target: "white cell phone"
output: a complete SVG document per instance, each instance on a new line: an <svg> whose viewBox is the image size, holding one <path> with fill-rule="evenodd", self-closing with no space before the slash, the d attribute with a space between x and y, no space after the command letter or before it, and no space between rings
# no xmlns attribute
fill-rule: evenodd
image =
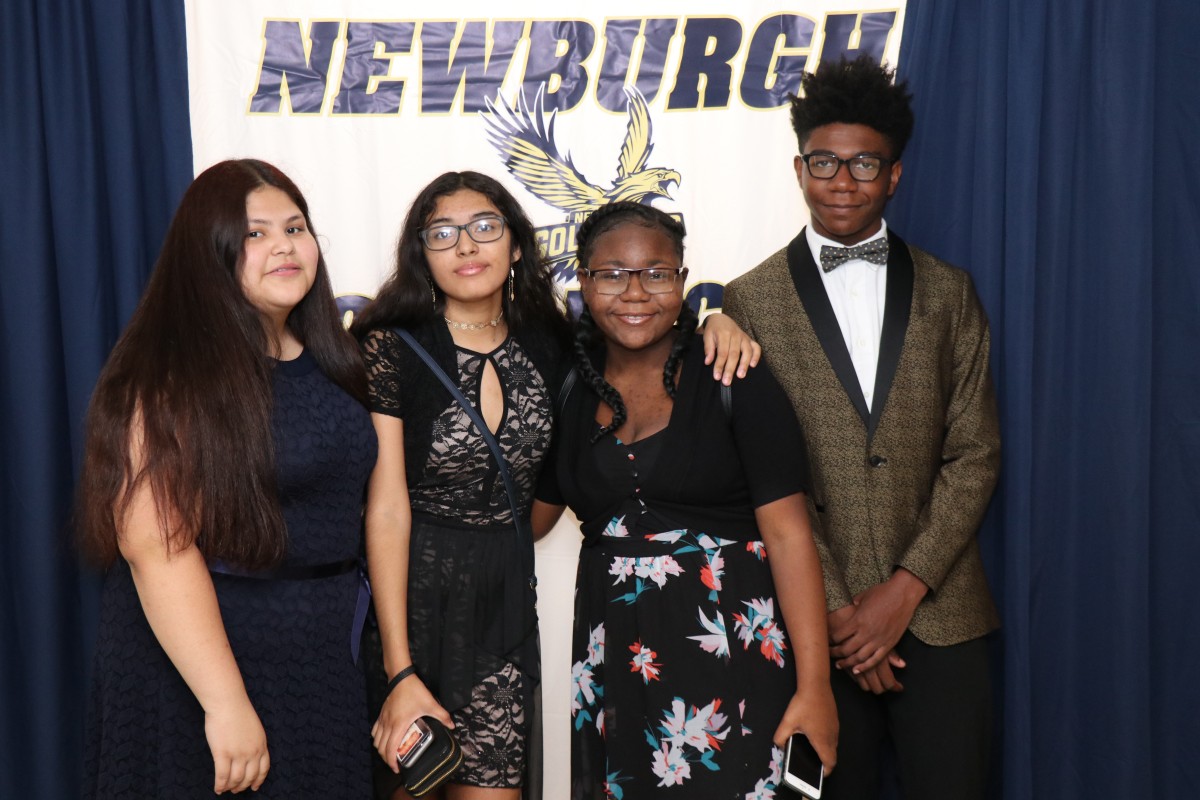
<svg viewBox="0 0 1200 800"><path fill-rule="evenodd" d="M805 735L798 732L789 738L784 761L783 776L783 784L811 800L818 800L821 796L824 773L823 765L817 753Z"/></svg>
<svg viewBox="0 0 1200 800"><path fill-rule="evenodd" d="M398 762L401 767L406 767L412 764L428 747L432 740L432 731L424 720L418 718L410 727L397 751Z"/></svg>

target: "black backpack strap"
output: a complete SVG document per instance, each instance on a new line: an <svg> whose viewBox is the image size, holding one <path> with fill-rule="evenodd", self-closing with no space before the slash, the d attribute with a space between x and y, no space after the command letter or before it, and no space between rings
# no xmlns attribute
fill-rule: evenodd
<svg viewBox="0 0 1200 800"><path fill-rule="evenodd" d="M578 368L574 365L572 365L563 380L557 400L557 407L560 417L564 411L568 397L578 378Z"/></svg>

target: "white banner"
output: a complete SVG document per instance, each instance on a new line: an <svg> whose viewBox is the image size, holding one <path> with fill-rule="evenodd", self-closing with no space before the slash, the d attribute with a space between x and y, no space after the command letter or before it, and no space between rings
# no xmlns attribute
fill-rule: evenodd
<svg viewBox="0 0 1200 800"><path fill-rule="evenodd" d="M720 306L723 285L787 243L808 219L791 164L797 149L785 98L821 60L864 54L895 65L899 49L905 3L866 8L852 0L799 0L788 7L759 1L609 2L592 14L568 13L565 6L540 0L510 0L498 16L496 3L450 1L414 14L419 4L363 0L187 0L187 20L191 121L196 172L226 157L256 157L280 166L305 192L340 301L353 310L390 272L400 224L415 193L443 171L472 169L498 177L526 208L567 289L576 285L571 270L575 227L592 206L619 194L683 216L688 232L689 300L701 310ZM548 798L567 797L570 613L577 531L562 524L538 549L542 602Z"/></svg>

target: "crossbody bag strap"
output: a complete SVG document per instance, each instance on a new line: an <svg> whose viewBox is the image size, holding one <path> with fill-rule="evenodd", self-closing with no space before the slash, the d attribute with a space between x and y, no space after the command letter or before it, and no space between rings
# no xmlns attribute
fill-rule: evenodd
<svg viewBox="0 0 1200 800"><path fill-rule="evenodd" d="M504 482L518 535L522 542L530 588L536 589L537 582L533 567L533 546L532 539L522 522L517 503L517 493L507 463L497 441L478 412L427 350L419 344L409 331L401 328L391 328L393 332L400 336L421 359L460 405L480 432L496 460L500 474Z"/></svg>

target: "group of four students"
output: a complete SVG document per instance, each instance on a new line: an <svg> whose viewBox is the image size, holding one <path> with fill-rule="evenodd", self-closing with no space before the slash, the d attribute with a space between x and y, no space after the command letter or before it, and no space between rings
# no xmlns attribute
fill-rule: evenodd
<svg viewBox="0 0 1200 800"><path fill-rule="evenodd" d="M969 797L986 779L987 673L980 637L995 625L972 536L995 479L997 448L984 321L966 275L906 246L881 223L911 123L907 94L887 70L863 60L818 69L791 113L801 148L795 167L813 222L789 247L729 287L727 309L760 342L772 371L757 367L757 346L724 316L710 316L703 339L685 300L684 226L652 206L618 202L596 209L577 231L582 318L569 322L526 214L497 180L472 172L445 173L419 192L400 231L395 270L345 335L303 195L279 169L255 160L221 162L198 176L181 201L143 300L102 373L91 405L79 504L83 544L111 570L105 586L86 756L85 793L93 797L198 797L227 791L286 797L404 797L396 752L417 717L432 716L451 728L465 759L441 793L451 800L515 800L535 768L539 660L530 546L570 505L583 530L572 643L571 796L578 799L663 797L777 797L786 739L803 731L831 771L849 733L863 755L892 733L905 783L928 796ZM877 301L873 357L855 351L847 325L816 248L878 242L893 244ZM379 642L364 657L384 685L369 701L358 653L366 595L358 567L363 540ZM879 772L866 754L843 786L846 756L828 790L865 798ZM941 754L910 756L911 741L928 736L979 751L977 764ZM845 254L846 267L880 268L874 246ZM796 285L796 308L780 315L773 305L782 283ZM841 431L840 403L849 409L862 441ZM918 662L937 679L902 687ZM944 485L975 493L965 506ZM842 529L875 542L856 547ZM893 701L918 696L915 713ZM846 392L814 406L813 395ZM892 512L872 507L885 494Z"/></svg>

